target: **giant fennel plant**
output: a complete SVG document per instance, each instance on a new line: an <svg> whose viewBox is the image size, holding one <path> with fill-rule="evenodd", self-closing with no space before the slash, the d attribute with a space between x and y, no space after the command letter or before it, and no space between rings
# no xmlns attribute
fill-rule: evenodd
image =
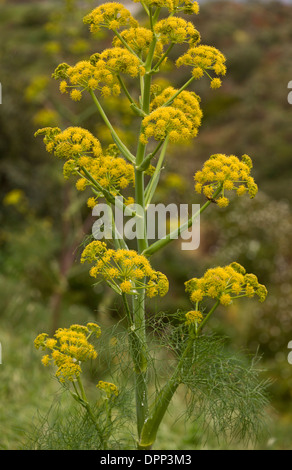
<svg viewBox="0 0 292 470"><path fill-rule="evenodd" d="M201 37L190 18L200 12L197 2L192 0L135 0L139 5L143 17L140 24L122 3L105 3L87 14L84 19L93 35L103 29L111 30L112 46L72 65L61 63L52 75L60 82L60 92L69 96L74 101L80 101L84 94L90 94L100 118L111 132L112 144L104 148L98 137L84 128L71 126L64 130L54 127L39 129L35 135L42 135L47 151L64 160L63 172L65 178L75 178L77 191L89 190L88 207L92 208L104 201L111 212L113 224L111 236L104 240L94 238L85 246L80 262L90 264L90 274L97 282L104 281L120 296L125 313L129 350L134 375L136 438L137 449L152 449L160 425L178 388L185 387L187 416L195 420L203 414L203 421L212 424L219 434L248 437L257 432L263 419L266 402L264 387L259 380L255 364L246 365L225 351L220 339L204 332L206 324L219 306L226 307L244 297L257 297L260 302L264 301L267 293L266 288L260 284L255 274L246 273L245 268L235 261L227 266L210 268L201 278L193 278L185 282L185 290L191 304L190 310L186 312L176 308L175 321L169 321L169 329L165 328L165 319L158 318L161 345L169 352L170 364L164 369L170 375L153 381L156 359L152 357L145 312L147 299L168 294L169 285L167 277L152 267L150 258L195 224L197 214L192 215L188 220L152 243L147 238L147 212L153 199L170 146L190 141L196 137L202 121L202 113L199 96L188 88L198 79L208 79L212 89L219 88L226 71L225 56L214 47L201 44ZM52 362L57 368L56 377L68 388L72 395L83 407L98 431L98 420L87 398L82 381L82 363L97 358L97 352L88 339L101 336L100 327L94 323L58 329L52 339L43 333L36 338L35 346L47 351L42 360L45 366ZM230 194L256 196L257 186L252 176L252 160L247 154L240 157L214 153L194 176L194 190L206 199L198 211L201 215L213 202L219 209L228 205ZM136 148L129 148L118 134L102 104L108 97L119 97L122 93L128 101L129 111L136 119L138 131ZM176 67L185 67L186 81L180 88L157 86L156 76L169 60L172 49L177 53ZM135 218L137 233L135 249L130 249L126 237L120 234L114 220L116 205L129 216ZM97 386L105 395L107 422L111 423L111 411L123 385L100 380ZM115 429L110 425L101 447L108 448L110 435ZM153 395L153 382L158 387ZM183 46L179 57L179 46Z"/></svg>

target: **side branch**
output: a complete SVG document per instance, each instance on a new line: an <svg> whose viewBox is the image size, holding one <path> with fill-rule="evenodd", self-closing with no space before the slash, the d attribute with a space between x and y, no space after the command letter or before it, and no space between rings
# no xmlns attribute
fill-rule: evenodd
<svg viewBox="0 0 292 470"><path fill-rule="evenodd" d="M111 133L113 139L116 144L124 157L129 161L134 164L135 162L135 157L121 140L114 129L104 111L96 96L92 90L89 91L89 92L102 118L109 129Z"/></svg>
<svg viewBox="0 0 292 470"><path fill-rule="evenodd" d="M211 204L212 200L208 200L193 216L188 219L188 221L183 224L177 229L173 231L167 235L163 238L155 242L143 251L143 255L148 256L153 254L168 244L173 240L178 238L182 233L193 225L194 221L198 215L205 211L210 204ZM214 194L214 198L218 196L222 190L222 185L221 185Z"/></svg>

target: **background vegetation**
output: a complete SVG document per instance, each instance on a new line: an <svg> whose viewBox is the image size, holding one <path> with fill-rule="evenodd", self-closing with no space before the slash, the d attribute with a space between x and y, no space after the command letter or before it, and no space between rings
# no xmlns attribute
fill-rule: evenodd
<svg viewBox="0 0 292 470"><path fill-rule="evenodd" d="M95 320L102 325L112 326L119 318L119 306L115 297L102 286L93 289L88 274L78 262L82 240L91 230L93 220L85 205L86 198L63 180L58 161L50 157L33 135L38 128L48 125L83 125L107 140L109 136L88 100L74 105L58 93L58 84L49 78L56 66L63 61L71 63L103 49L111 38L101 35L93 42L81 18L97 4L88 0L76 5L74 1L9 1L0 3L0 80L2 84L2 103L0 107L0 201L0 340L2 347L2 363L0 367L0 449L18 449L35 439L34 425L45 427L47 423L39 419L51 409L58 386L43 367L32 341L42 331L52 332L56 327ZM195 83L192 88L202 97L203 124L194 145L179 149L179 160L174 149L169 159L157 196L162 201L200 202L193 191L193 174L212 153L249 154L254 162L255 177L260 189L259 195L251 202L242 200L219 212L213 209L201 221L202 228L200 248L194 252L180 251L180 245L166 249L154 260L161 271L169 276L171 288L167 299L151 306L149 316L160 310L168 312L188 306L183 286L185 280L203 273L206 268L218 263L228 263L235 259L256 274L270 292L265 304L242 303L215 317L212 323L212 330L228 337L233 347L262 355L260 366L264 369L263 376L273 380L270 390L271 407L268 411L271 418L268 433L256 447L263 449L292 449L292 367L288 362L288 343L292 338L292 249L291 242L292 224L291 105L287 102L288 83L292 78L292 5L275 2L249 2L217 1L202 3L200 15L193 20L206 44L214 45L227 56L228 73L220 90L209 90L209 83ZM210 437L206 443L194 428L185 429L183 422L171 428L171 419L166 418L156 448L184 449L217 447L218 443ZM113 120L121 115L126 139L131 143L131 122L124 112L123 100L107 104ZM183 83L183 68L166 71L164 81L171 74L178 84ZM71 411L71 404L59 397L58 405L66 413ZM46 438L46 446L56 447L60 441ZM97 380L89 369L87 381L94 386ZM179 395L173 409L180 409L184 397ZM95 373L103 373L103 364ZM71 440L67 447L78 445ZM62 436L62 428L55 435Z"/></svg>

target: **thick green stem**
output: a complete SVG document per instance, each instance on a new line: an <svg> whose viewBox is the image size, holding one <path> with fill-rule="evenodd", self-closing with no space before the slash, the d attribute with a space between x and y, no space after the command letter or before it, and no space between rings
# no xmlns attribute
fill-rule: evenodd
<svg viewBox="0 0 292 470"><path fill-rule="evenodd" d="M167 410L173 396L181 382L181 377L183 373L184 366L186 366L186 361L188 357L192 357L194 344L199 332L206 324L220 303L218 299L202 322L198 326L195 333L191 334L190 330L187 344L170 379L158 394L154 403L150 411L148 420L145 423L142 429L138 448L146 450L151 448L156 438L156 435L160 424Z"/></svg>
<svg viewBox="0 0 292 470"><path fill-rule="evenodd" d="M183 352L175 370L172 376L159 393L152 407L149 418L145 423L142 430L138 448L146 450L151 448L156 438L156 435L160 424L167 410L173 396L181 382L181 377L180 377L183 365L186 358L191 352L195 340L195 336L190 336L187 344Z"/></svg>
<svg viewBox="0 0 292 470"><path fill-rule="evenodd" d="M133 314L131 314L126 296L123 292L122 298L127 317L130 347L130 351L134 366L135 376L136 411L138 437L140 434L144 424L148 417L148 401L147 378L147 369L148 365L147 352L147 348L145 330L144 301L144 295L134 295L132 301L132 308Z"/></svg>
<svg viewBox="0 0 292 470"><path fill-rule="evenodd" d="M148 362L146 350L147 351L145 324L145 294L143 290L133 296L133 330L129 335L135 335L135 337L137 344L133 353L133 358L136 354L136 362L138 358L139 364L135 369L136 409L137 417L137 425L138 435L139 437L144 423L148 416L148 407L147 374ZM147 248L147 241L145 231L145 226L144 181L144 173L135 169L135 201L143 210L143 214L144 216L142 221L137 220L137 233L138 237L137 244L138 252L140 253ZM137 161L139 165L143 160L145 148L141 143L138 147L137 156Z"/></svg>
<svg viewBox="0 0 292 470"><path fill-rule="evenodd" d="M145 157L146 145L139 140L137 150L136 158L135 181L135 203L139 205L143 210L144 216L142 221L138 221L137 225L138 241L138 252L142 253L141 252L147 248L146 228L145 223L146 218L145 215L144 187L144 173L137 169L143 162ZM147 115L149 112L150 100L151 74L146 74L144 78L143 85L142 109ZM141 125L141 133L142 131L142 123Z"/></svg>
<svg viewBox="0 0 292 470"><path fill-rule="evenodd" d="M133 297L132 307L133 309L133 323L129 332L132 343L135 347L132 353L135 370L136 411L137 417L137 429L139 438L143 427L148 418L148 390L147 386L148 370L148 359L145 323L145 290L139 290ZM136 168L142 164L145 157L146 145L139 140L137 148L136 158L135 181L135 202L143 209L143 220L137 220L137 233L138 237L137 244L137 249L140 254L147 246L146 227L145 222L146 218L144 196L144 173ZM145 65L146 73L141 82L142 110L145 114L149 114L150 100L151 74L147 73L151 68L152 64L152 60L156 42L156 38L153 39ZM141 122L141 131L142 133L143 127Z"/></svg>
<svg viewBox="0 0 292 470"><path fill-rule="evenodd" d="M138 449L143 450L151 449L152 446L155 441L157 432L160 424L165 414L173 396L179 385L179 381L176 379L174 379L169 381L158 396L156 402L154 411L150 418L146 421L143 427L138 445Z"/></svg>
<svg viewBox="0 0 292 470"><path fill-rule="evenodd" d="M143 291L141 293L133 296L133 313L134 321L132 334L135 347L133 354L136 355L136 369L135 367L136 375L135 377L136 381L136 401L137 423L138 436L140 436L143 427L148 418L149 411L148 410L148 390L147 386L148 372L148 358L145 325L145 295Z"/></svg>

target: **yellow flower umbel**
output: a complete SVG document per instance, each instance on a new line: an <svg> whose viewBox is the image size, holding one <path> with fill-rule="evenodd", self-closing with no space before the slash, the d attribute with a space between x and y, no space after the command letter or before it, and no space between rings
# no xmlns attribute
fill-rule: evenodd
<svg viewBox="0 0 292 470"><path fill-rule="evenodd" d="M100 67L104 67L108 70L115 75L122 73L130 76L133 78L139 76L137 74L144 75L145 71L144 67L140 66L140 61L137 56L136 56L126 49L122 47L114 47L106 49L101 53L97 53L92 55L90 59L93 64L98 68Z"/></svg>
<svg viewBox="0 0 292 470"><path fill-rule="evenodd" d="M57 67L52 76L56 79L61 79L60 86L60 93L68 93L70 90L70 96L72 100L78 101L81 99L83 91L92 91L96 90L100 91L103 96L118 96L121 91L117 78L106 65L105 61L83 60L78 62L73 66L63 63Z"/></svg>
<svg viewBox="0 0 292 470"><path fill-rule="evenodd" d="M96 8L90 13L84 17L83 22L90 25L90 30L93 34L99 31L101 27L107 28L111 30L118 30L124 27L134 26L138 26L137 21L133 18L131 14L121 3L114 2L110 2L102 5Z"/></svg>
<svg viewBox="0 0 292 470"><path fill-rule="evenodd" d="M170 86L166 88L157 96L153 99L150 105L151 112L152 111L161 107L163 108L164 104L171 100L171 107L177 109L185 114L191 121L191 136L195 137L201 124L203 114L200 105L200 97L196 93L184 90L177 96L172 100L170 99L174 96L178 90ZM174 133L171 135L175 135Z"/></svg>
<svg viewBox="0 0 292 470"><path fill-rule="evenodd" d="M56 376L61 383L70 382L77 380L82 371L81 366L82 362L97 358L97 353L91 343L89 343L89 339L92 335L99 337L101 333L100 327L95 323L88 323L87 326L79 325L73 325L68 328L59 328L56 332L53 338L49 338L47 334L43 333L38 335L34 342L36 349L49 350L50 354L43 355L42 362L46 367L52 361L57 367Z"/></svg>
<svg viewBox="0 0 292 470"><path fill-rule="evenodd" d="M193 278L185 283L186 292L190 295L190 300L197 305L206 297L218 300L223 305L229 305L232 301L234 299L241 297L251 297L258 296L260 302L264 301L267 294L267 290L265 286L259 283L257 277L253 274L247 274L244 268L239 264L234 262L227 266L223 267L217 267L209 269L202 278Z"/></svg>
<svg viewBox="0 0 292 470"><path fill-rule="evenodd" d="M243 155L240 159L234 155L228 156L224 154L213 154L204 164L203 169L197 172L194 177L195 183L195 190L199 193L203 193L207 198L212 199L219 188L223 188L217 196L216 201L219 207L225 207L230 203L226 195L226 191L236 191L238 196L248 193L252 199L257 194L258 188L250 174L253 165L249 155Z"/></svg>
<svg viewBox="0 0 292 470"><path fill-rule="evenodd" d="M86 179L85 171L87 171L96 182L104 189L110 192L114 196L119 195L121 190L134 183L134 168L121 157L117 157L110 155L104 155L99 140L92 135L89 131L79 127L70 127L63 131L58 128L43 128L36 132L36 135L44 134L44 142L48 151L53 153L58 157L67 159L63 168L63 173L66 180L71 175L79 174L80 177L76 184L76 188L81 191L91 184L90 180ZM96 204L96 198L94 201L90 201L91 206ZM102 196L102 193L98 193L97 197Z"/></svg>
<svg viewBox="0 0 292 470"><path fill-rule="evenodd" d="M91 91L98 90L103 97L118 96L121 91L119 81L117 77L121 73L128 75L133 78L139 75L144 75L145 71L144 67L142 66L138 57L125 48L121 47L113 47L103 51L102 53L96 53L91 56L89 60L83 60L78 62L73 66L63 63L58 66L53 74L53 78L57 79L61 79L60 88L60 93L68 93L70 90L70 96L72 100L79 101L84 91Z"/></svg>
<svg viewBox="0 0 292 470"><path fill-rule="evenodd" d="M226 71L226 67L225 64L226 60L224 55L218 50L215 47L203 45L200 45L195 47L190 47L188 51L177 59L176 64L179 67L183 65L189 66L193 67L192 74L194 78L198 79L202 77L206 73L211 79L211 88L218 88L221 84L221 80L215 77L216 82L213 82L214 78L210 77L209 72L212 69L216 76L225 75Z"/></svg>
<svg viewBox="0 0 292 470"><path fill-rule="evenodd" d="M69 127L63 131L57 127L46 127L38 130L35 134L35 136L44 135L43 140L46 146L46 150L50 153L54 153L56 157L69 160L78 158L82 156L91 156L98 158L103 155L100 141L96 138L87 130L80 127Z"/></svg>
<svg viewBox="0 0 292 470"><path fill-rule="evenodd" d="M155 7L166 8L172 13L178 12L182 12L186 14L198 14L199 12L199 6L197 1L193 0L145 0L144 3L148 6ZM135 3L140 2L140 0L133 0Z"/></svg>
<svg viewBox="0 0 292 470"><path fill-rule="evenodd" d="M105 242L97 241L92 241L84 250L81 257L81 263L88 262L94 264L90 271L90 275L95 278L100 275L118 294L134 294L141 289L145 289L148 297L153 297L158 295L163 296L167 293L169 285L166 276L160 272L154 270L147 259L143 255L139 255L136 251L120 249L116 250L108 249Z"/></svg>
<svg viewBox="0 0 292 470"><path fill-rule="evenodd" d="M151 44L153 39L153 33L151 30L144 27L135 27L124 30L120 34L121 38L128 44L132 51L134 51L141 60L146 60L149 50ZM163 51L162 43L158 41L155 46L154 57L161 55ZM113 39L113 45L116 47L125 47L122 41L118 36Z"/></svg>
<svg viewBox="0 0 292 470"><path fill-rule="evenodd" d="M79 164L90 173L90 174L102 187L110 192L114 196L120 195L120 191L128 187L130 183L134 184L134 170L133 165L129 164L121 157L114 157L106 154L102 159L95 159L88 157L79 158ZM76 186L78 190L83 190L87 186L92 184L84 176L77 181ZM80 175L85 174L81 168Z"/></svg>
<svg viewBox="0 0 292 470"><path fill-rule="evenodd" d="M193 0L173 0L173 10L182 12L185 14L198 14L199 12L199 5L197 1Z"/></svg>
<svg viewBox="0 0 292 470"><path fill-rule="evenodd" d="M118 396L119 395L119 391L116 385L112 383L103 381L100 380L96 386L99 389L104 392L105 392L107 399Z"/></svg>
<svg viewBox="0 0 292 470"><path fill-rule="evenodd" d="M172 43L177 44L188 43L194 45L200 41L200 35L191 22L188 22L181 18L177 17L170 17L165 19L160 20L155 26L154 30L159 40L163 44L167 44Z"/></svg>
<svg viewBox="0 0 292 470"><path fill-rule="evenodd" d="M179 109L172 106L167 106L163 107L160 107L156 109L143 119L142 123L143 127L143 132L140 137L142 143L146 144L152 136L155 140L164 140L168 137L170 142L179 143L187 141L196 136L198 131L196 127L194 127L194 121L191 116L189 116Z"/></svg>
<svg viewBox="0 0 292 470"><path fill-rule="evenodd" d="M185 321L186 325L194 325L196 326L203 321L203 316L201 312L196 310L194 310L187 312L185 315Z"/></svg>

